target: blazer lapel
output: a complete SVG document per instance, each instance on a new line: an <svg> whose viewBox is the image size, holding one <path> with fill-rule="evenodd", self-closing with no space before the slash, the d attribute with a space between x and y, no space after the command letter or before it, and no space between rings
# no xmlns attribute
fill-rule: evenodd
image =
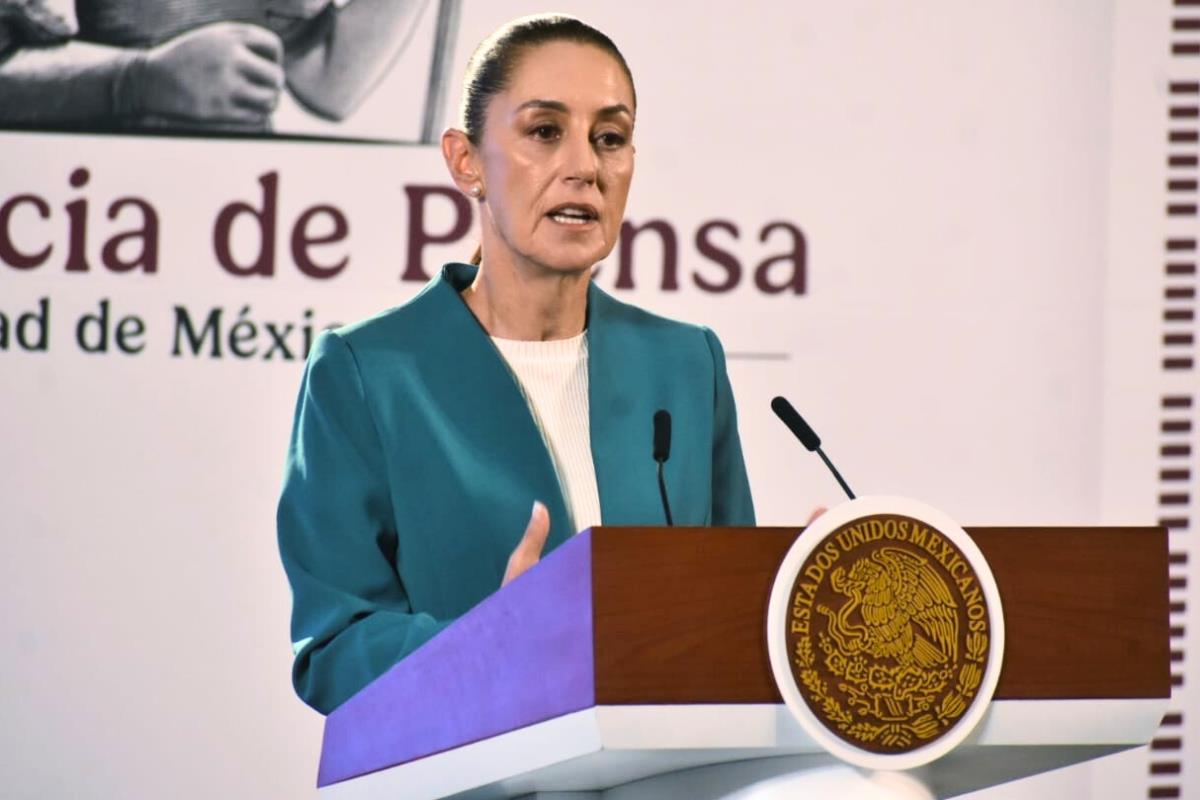
<svg viewBox="0 0 1200 800"><path fill-rule="evenodd" d="M645 373L644 340L619 314L619 305L594 283L589 286L588 319L590 433L603 525L630 525L663 518L652 454L652 391Z"/></svg>
<svg viewBox="0 0 1200 800"><path fill-rule="evenodd" d="M515 485L531 488L533 498L544 502L550 514L551 530L546 548L547 552L573 534L564 497L551 457L519 386L499 352L458 294L474 279L478 267L464 264L448 264L431 286L431 304L440 329L435 332L442 355L438 360L447 365L449 382L449 402L461 407L452 411L449 417L475 429L472 440L484 443L502 464Z"/></svg>

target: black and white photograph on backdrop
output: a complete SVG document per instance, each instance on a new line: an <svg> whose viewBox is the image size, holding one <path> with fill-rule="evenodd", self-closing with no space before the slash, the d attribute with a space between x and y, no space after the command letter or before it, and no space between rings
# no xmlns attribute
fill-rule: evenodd
<svg viewBox="0 0 1200 800"><path fill-rule="evenodd" d="M447 91L448 54L452 48L461 0L69 0L0 0L0 127L156 133L322 136L429 143Z"/></svg>

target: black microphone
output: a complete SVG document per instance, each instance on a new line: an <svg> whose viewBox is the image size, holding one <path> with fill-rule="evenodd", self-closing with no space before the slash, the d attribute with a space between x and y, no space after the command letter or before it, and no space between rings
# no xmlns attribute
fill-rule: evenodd
<svg viewBox="0 0 1200 800"><path fill-rule="evenodd" d="M776 414L809 451L815 451L823 460L849 498L853 500L855 496L836 468L821 448L821 441L819 437L785 398L778 396L771 401L771 408Z"/></svg>
<svg viewBox="0 0 1200 800"><path fill-rule="evenodd" d="M669 526L673 526L673 521L666 489L664 477L664 465L670 455L671 433L671 417L668 411L661 409L655 412L653 419L653 457L659 466L657 470L659 489L667 524Z"/></svg>

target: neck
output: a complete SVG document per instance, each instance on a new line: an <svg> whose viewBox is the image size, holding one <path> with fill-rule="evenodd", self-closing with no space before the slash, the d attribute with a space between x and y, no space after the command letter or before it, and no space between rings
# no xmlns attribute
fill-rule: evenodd
<svg viewBox="0 0 1200 800"><path fill-rule="evenodd" d="M587 291L591 270L560 272L533 265L519 266L505 259L489 259L485 265L481 265L474 281L462 294L464 301L488 334L498 338L537 341L571 338L582 332L586 323Z"/></svg>

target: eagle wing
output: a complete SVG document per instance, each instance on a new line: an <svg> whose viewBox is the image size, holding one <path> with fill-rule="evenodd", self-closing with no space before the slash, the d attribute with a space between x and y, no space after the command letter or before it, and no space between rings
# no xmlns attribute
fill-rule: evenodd
<svg viewBox="0 0 1200 800"><path fill-rule="evenodd" d="M908 618L920 626L925 638L917 636L913 648L914 657L921 666L926 667L949 660L956 661L958 652L958 627L957 606L946 583L926 558L892 547L883 547L872 555L892 577L896 604Z"/></svg>
<svg viewBox="0 0 1200 800"><path fill-rule="evenodd" d="M912 628L907 615L896 601L896 581L894 576L883 566L869 559L862 559L853 566L851 573L861 587L861 597L860 614L869 631L869 652L875 657L901 658L913 648Z"/></svg>

